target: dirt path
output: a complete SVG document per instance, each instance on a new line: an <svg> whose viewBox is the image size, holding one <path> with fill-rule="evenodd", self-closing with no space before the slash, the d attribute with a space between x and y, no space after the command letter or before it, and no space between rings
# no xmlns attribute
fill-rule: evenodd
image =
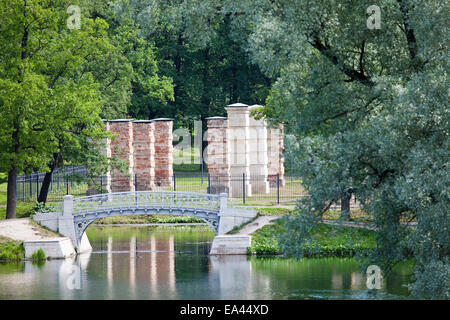
<svg viewBox="0 0 450 320"><path fill-rule="evenodd" d="M264 216L259 216L256 220L250 223L241 229L236 235L248 235L268 224L272 224L274 220L281 217L282 216L276 215L262 215Z"/></svg>
<svg viewBox="0 0 450 320"><path fill-rule="evenodd" d="M19 219L0 220L0 236L6 237L14 240L25 241L38 240L58 238L57 234L46 230L32 223L29 218L23 218Z"/></svg>

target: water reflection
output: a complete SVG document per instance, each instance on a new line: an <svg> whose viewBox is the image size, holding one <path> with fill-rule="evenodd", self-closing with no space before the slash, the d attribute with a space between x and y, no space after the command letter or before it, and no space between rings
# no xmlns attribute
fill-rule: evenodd
<svg viewBox="0 0 450 320"><path fill-rule="evenodd" d="M357 263L351 259L306 259L298 261L276 258L249 258L245 256L208 256L213 235L208 228L199 227L191 228L91 228L87 232L94 250L90 253L83 254L74 259L48 261L40 268L29 262L13 264L0 264L0 299L309 299L314 298L396 298L406 295L408 290L401 286L407 282L407 277L393 279L389 286L385 284L377 296L369 296L365 287L365 278L360 271Z"/></svg>

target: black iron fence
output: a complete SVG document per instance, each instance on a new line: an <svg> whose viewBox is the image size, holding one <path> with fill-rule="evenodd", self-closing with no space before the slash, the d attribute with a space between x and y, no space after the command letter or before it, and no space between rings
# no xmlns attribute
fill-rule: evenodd
<svg viewBox="0 0 450 320"><path fill-rule="evenodd" d="M67 166L69 167L56 168L52 174L49 187L48 198L49 201L59 201L66 194L76 193L80 193L87 185L87 173L85 167ZM17 201L36 201L39 195L44 179L46 173L34 173L28 176L22 175L17 178Z"/></svg>
<svg viewBox="0 0 450 320"><path fill-rule="evenodd" d="M143 191L155 190L164 191L177 191L218 194L224 192L228 194L236 204L244 204L266 206L277 204L293 205L295 201L308 196L303 187L300 178L292 175L254 176L248 176L244 174L235 176L226 176L197 172L176 172L172 175L167 177L153 177L146 175L138 175L130 176L123 174L111 176L105 175L89 180L85 167L68 167L57 171L53 173L49 189L48 198L49 202L61 201L64 195L71 194L77 197L110 192ZM18 188L17 197L18 201L36 201L46 173L41 173L28 176L22 176L18 178ZM353 208L358 207L358 203L354 200L350 203Z"/></svg>

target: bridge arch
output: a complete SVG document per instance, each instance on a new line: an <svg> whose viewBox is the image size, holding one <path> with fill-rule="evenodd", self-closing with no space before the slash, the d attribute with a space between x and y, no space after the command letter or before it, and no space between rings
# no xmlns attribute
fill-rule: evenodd
<svg viewBox="0 0 450 320"><path fill-rule="evenodd" d="M136 192L127 192L103 194L77 198L72 199L73 203L71 212L73 219L76 243L79 244L84 233L88 226L95 221L102 218L117 216L136 215L173 214L196 217L205 221L211 228L216 235L218 234L220 217L220 195L195 193L162 191L155 192L149 191L138 191ZM65 210L71 208L65 204Z"/></svg>

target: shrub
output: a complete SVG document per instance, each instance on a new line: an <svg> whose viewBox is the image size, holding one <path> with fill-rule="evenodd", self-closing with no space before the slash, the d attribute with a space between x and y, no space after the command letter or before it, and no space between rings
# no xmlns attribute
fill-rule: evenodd
<svg viewBox="0 0 450 320"><path fill-rule="evenodd" d="M55 211L55 207L51 205L46 204L42 202L36 202L34 207L31 210L31 215L38 213L44 213L53 212Z"/></svg>
<svg viewBox="0 0 450 320"><path fill-rule="evenodd" d="M46 257L45 253L41 247L40 249L34 252L33 252L32 256L32 260L35 261L42 261L46 260Z"/></svg>

